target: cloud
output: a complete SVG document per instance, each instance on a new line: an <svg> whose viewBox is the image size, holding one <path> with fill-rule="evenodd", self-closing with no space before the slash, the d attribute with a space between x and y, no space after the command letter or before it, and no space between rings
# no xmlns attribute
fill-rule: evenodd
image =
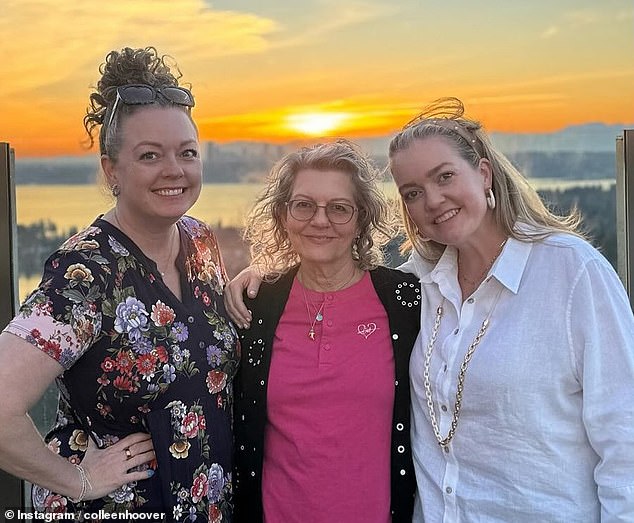
<svg viewBox="0 0 634 523"><path fill-rule="evenodd" d="M63 81L90 65L93 78L97 73L97 66L103 59L107 51L127 46L133 47L151 45L178 58L179 62L207 61L216 57L263 52L270 48L269 37L279 29L273 20L246 13L213 10L201 0L140 0L133 2L125 0L111 0L103 3L43 0L4 0L0 17L1 53L4 65L0 71L0 97L45 85Z"/></svg>
<svg viewBox="0 0 634 523"><path fill-rule="evenodd" d="M336 0L320 0L313 11L307 11L303 21L294 21L293 25L286 28L288 34L284 34L274 45L275 48L291 47L310 44L320 40L329 35L355 26L359 26L394 14L398 12L398 7L384 4L379 4L362 0L350 0L343 2Z"/></svg>
<svg viewBox="0 0 634 523"><path fill-rule="evenodd" d="M539 35L543 39L549 39L553 37L558 34L560 30L558 26L551 26L547 28Z"/></svg>
<svg viewBox="0 0 634 523"><path fill-rule="evenodd" d="M603 14L597 10L589 8L584 9L580 9L568 12L564 14L564 18L570 22L574 26L578 26L589 25L597 22L605 18Z"/></svg>

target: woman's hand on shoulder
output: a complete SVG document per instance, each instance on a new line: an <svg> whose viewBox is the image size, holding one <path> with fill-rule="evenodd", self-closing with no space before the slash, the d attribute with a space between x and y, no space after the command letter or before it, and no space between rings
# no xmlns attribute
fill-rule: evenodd
<svg viewBox="0 0 634 523"><path fill-rule="evenodd" d="M155 454L150 434L138 432L127 436L107 448L99 449L89 437L88 447L81 465L91 486L86 489L84 500L97 499L107 495L124 485L131 482L142 481L154 475Z"/></svg>
<svg viewBox="0 0 634 523"><path fill-rule="evenodd" d="M224 293L224 300L227 311L232 320L239 328L248 329L252 318L251 312L247 307L244 302L243 294L246 289L248 298L255 298L258 293L262 278L258 270L254 266L249 266L243 270L226 285Z"/></svg>

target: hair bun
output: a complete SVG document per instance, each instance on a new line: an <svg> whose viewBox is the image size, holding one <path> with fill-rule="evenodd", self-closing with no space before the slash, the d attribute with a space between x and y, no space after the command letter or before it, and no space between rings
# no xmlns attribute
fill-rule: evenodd
<svg viewBox="0 0 634 523"><path fill-rule="evenodd" d="M114 102L116 98L116 89L121 86L132 84L146 84L154 87L173 86L179 86L178 80L183 76L174 59L168 55L159 55L155 47L135 48L126 47L119 51L113 50L106 55L105 60L99 67L101 77L97 83L95 92L91 93L88 106L84 120L84 126L88 135L88 147L92 147L95 141L96 127L103 125L107 110Z"/></svg>

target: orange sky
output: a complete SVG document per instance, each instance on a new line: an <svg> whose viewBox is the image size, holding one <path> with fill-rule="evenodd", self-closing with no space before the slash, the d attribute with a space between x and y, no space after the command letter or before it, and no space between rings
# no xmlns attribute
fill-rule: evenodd
<svg viewBox="0 0 634 523"><path fill-rule="evenodd" d="M223 142L232 140L287 141L311 135L368 136L390 134L430 101L441 96L458 96L464 100L468 113L482 121L489 131L546 132L581 123L633 124L634 120L634 6L630 0L533 0L521 3L496 0L478 3L462 0L443 2L432 0L305 0L297 3L286 0L136 0L114 0L98 3L69 0L3 0L0 14L0 141L10 141L19 157L82 154L82 119L91 87L98 80L98 67L108 50L151 45L174 56L198 99L194 114L203 139Z"/></svg>

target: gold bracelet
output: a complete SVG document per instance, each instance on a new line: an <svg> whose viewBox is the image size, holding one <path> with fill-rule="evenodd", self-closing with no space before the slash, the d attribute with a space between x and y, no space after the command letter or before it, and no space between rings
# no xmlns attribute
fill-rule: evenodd
<svg viewBox="0 0 634 523"><path fill-rule="evenodd" d="M92 486L89 480L85 471L81 465L75 463L75 466L79 473L81 482L81 488L79 496L75 498L68 496L68 498L71 502L75 504L79 503L83 501L88 489L92 490Z"/></svg>

